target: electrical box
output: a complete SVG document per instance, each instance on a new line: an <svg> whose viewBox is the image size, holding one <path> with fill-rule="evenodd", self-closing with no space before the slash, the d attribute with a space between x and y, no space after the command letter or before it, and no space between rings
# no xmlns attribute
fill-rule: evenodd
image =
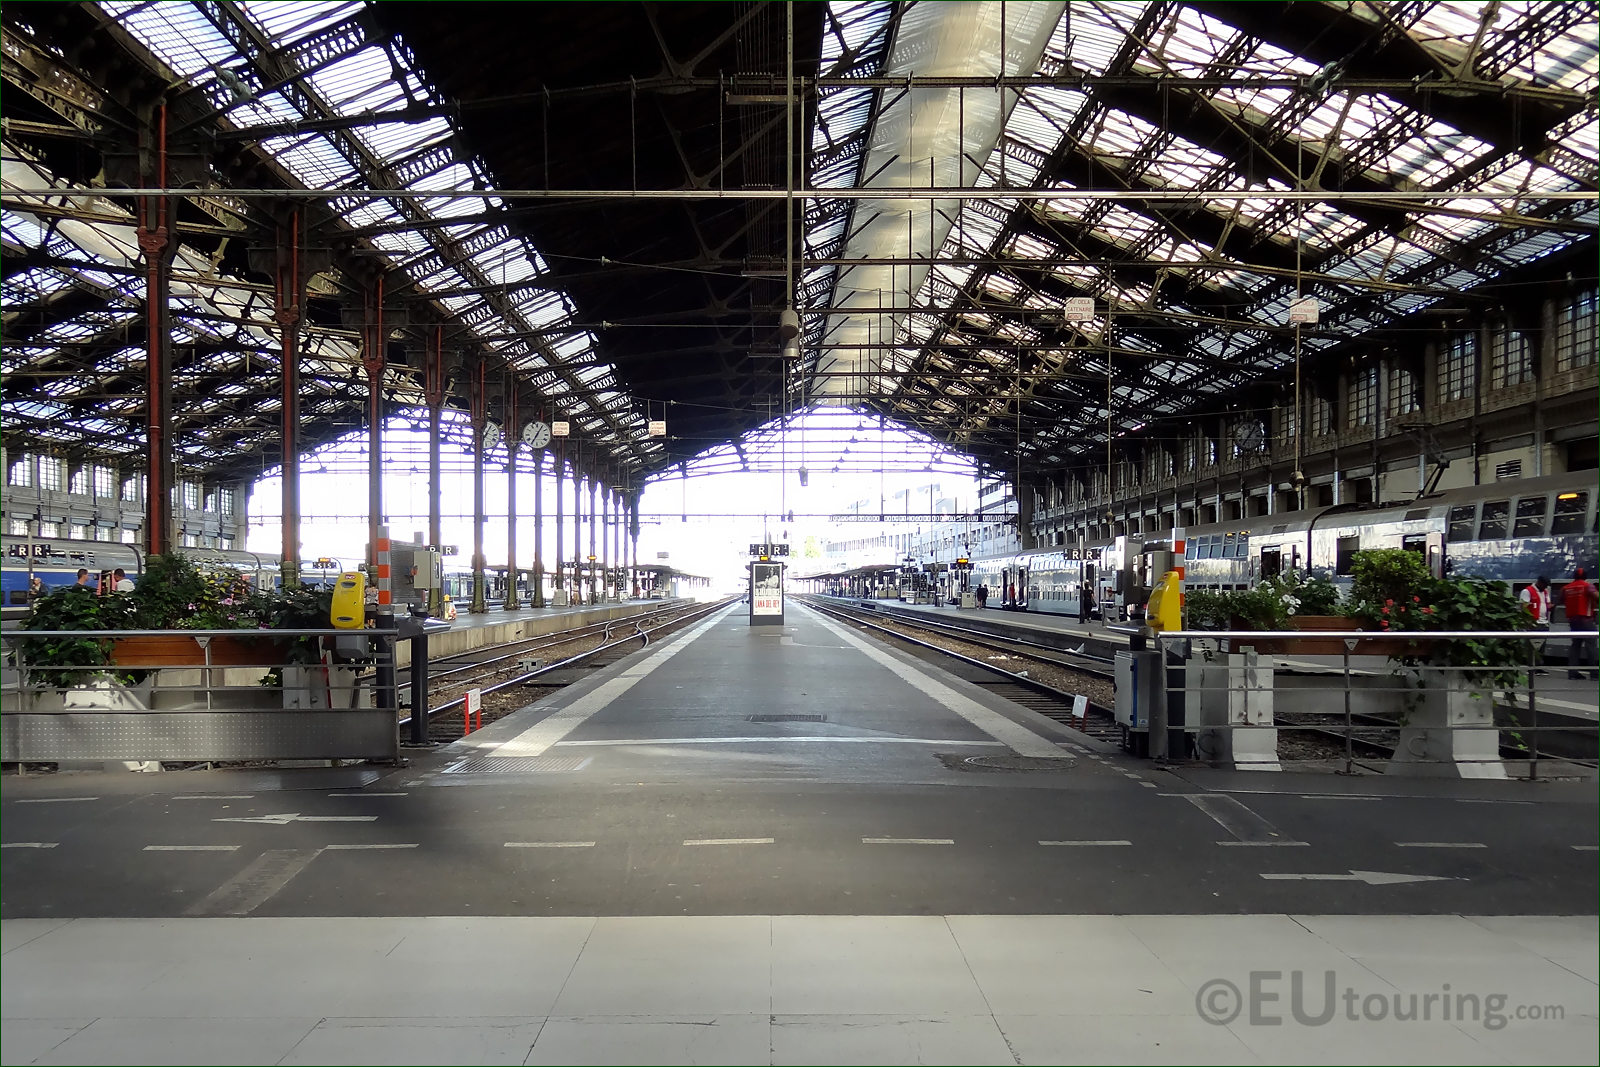
<svg viewBox="0 0 1600 1067"><path fill-rule="evenodd" d="M331 626L337 629L362 629L365 624L366 581L362 572L343 572L335 583L332 601Z"/></svg>
<svg viewBox="0 0 1600 1067"><path fill-rule="evenodd" d="M441 553L432 550L422 549L416 551L413 556L413 566L415 571L413 582L418 590L431 590L441 587L443 565Z"/></svg>

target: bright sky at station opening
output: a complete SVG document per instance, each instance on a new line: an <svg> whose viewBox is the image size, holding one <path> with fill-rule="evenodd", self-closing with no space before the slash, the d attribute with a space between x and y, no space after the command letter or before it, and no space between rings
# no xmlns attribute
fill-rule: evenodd
<svg viewBox="0 0 1600 1067"><path fill-rule="evenodd" d="M650 480L641 492L639 562L667 562L678 569L731 583L738 579L750 542L790 542L796 566L828 540L924 533L928 515L970 515L978 510L979 469L974 461L890 420L839 408L819 406L767 423L734 444L709 448L695 461ZM303 551L306 558L360 559L368 531L364 514L352 513L350 501L365 501L368 456L363 436L309 454L301 466ZM384 496L390 535L408 540L426 532L428 521L428 448L425 411L413 419L392 419L385 429ZM473 542L473 456L453 444L441 448L441 513L444 544L457 549L454 565L467 566ZM485 453L485 557L490 564L503 563L507 554L507 450L503 443ZM281 537L281 479L272 473L256 481L249 507L251 530L247 549L275 553ZM518 567L531 568L535 543L533 462L526 447L518 450ZM560 446L541 456L544 562L553 567L556 538L556 485L549 458ZM572 483L569 475L562 482L564 555L571 560ZM584 492L584 554L588 544L588 496Z"/></svg>

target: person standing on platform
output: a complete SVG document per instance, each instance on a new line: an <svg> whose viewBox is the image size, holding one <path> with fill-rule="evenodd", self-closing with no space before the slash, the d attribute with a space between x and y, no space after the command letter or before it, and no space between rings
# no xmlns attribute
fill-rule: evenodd
<svg viewBox="0 0 1600 1067"><path fill-rule="evenodd" d="M125 570L121 568L116 568L113 573L114 582L113 587L114 591L121 593L133 592L136 584L126 576Z"/></svg>
<svg viewBox="0 0 1600 1067"><path fill-rule="evenodd" d="M1586 579L1585 571L1578 567L1573 580L1563 588L1563 604L1572 638L1569 643L1568 662L1568 679L1578 679L1586 674L1591 678L1600 677L1597 671L1596 618L1597 594L1595 585Z"/></svg>
<svg viewBox="0 0 1600 1067"><path fill-rule="evenodd" d="M76 582L74 588L87 589L91 589L89 581L89 571L85 568L81 568L77 571Z"/></svg>
<svg viewBox="0 0 1600 1067"><path fill-rule="evenodd" d="M988 592L986 584L980 584L976 592L977 607L981 609L986 607Z"/></svg>
<svg viewBox="0 0 1600 1067"><path fill-rule="evenodd" d="M1010 608L1015 609L1017 605L1017 595L1015 582L1012 582L1007 584L1006 599L1006 606Z"/></svg>

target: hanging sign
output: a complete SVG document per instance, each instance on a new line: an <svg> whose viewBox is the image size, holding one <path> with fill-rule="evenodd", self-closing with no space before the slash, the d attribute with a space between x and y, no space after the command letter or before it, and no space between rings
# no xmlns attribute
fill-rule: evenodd
<svg viewBox="0 0 1600 1067"><path fill-rule="evenodd" d="M570 423L567 421L553 421L551 424L551 433L552 437L566 437L570 436Z"/></svg>
<svg viewBox="0 0 1600 1067"><path fill-rule="evenodd" d="M1095 317L1094 299L1090 297L1071 297L1064 300L1061 311L1062 319L1069 322L1079 322L1092 321Z"/></svg>
<svg viewBox="0 0 1600 1067"><path fill-rule="evenodd" d="M648 423L648 435L652 437L663 437L667 435L666 424L665 420L650 420Z"/></svg>
<svg viewBox="0 0 1600 1067"><path fill-rule="evenodd" d="M1318 299L1314 297L1305 297L1293 301L1289 307L1288 318L1289 324L1303 324L1314 325L1318 323L1320 306Z"/></svg>

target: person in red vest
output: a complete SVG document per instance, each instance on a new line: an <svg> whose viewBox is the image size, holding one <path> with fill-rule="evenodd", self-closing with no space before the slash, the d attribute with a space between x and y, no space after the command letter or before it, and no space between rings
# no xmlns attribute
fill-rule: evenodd
<svg viewBox="0 0 1600 1067"><path fill-rule="evenodd" d="M1534 584L1528 586L1521 590L1519 598L1528 609L1537 630L1548 630L1552 605L1549 589L1550 583L1549 577L1540 575Z"/></svg>
<svg viewBox="0 0 1600 1067"><path fill-rule="evenodd" d="M1575 570L1574 580L1565 585L1563 592L1563 604L1569 628L1575 634L1569 644L1568 665L1568 677L1574 679L1587 675L1592 679L1600 676L1594 669L1597 665L1596 620L1597 594L1595 585L1587 580L1583 568ZM1591 636L1580 636L1586 633Z"/></svg>

